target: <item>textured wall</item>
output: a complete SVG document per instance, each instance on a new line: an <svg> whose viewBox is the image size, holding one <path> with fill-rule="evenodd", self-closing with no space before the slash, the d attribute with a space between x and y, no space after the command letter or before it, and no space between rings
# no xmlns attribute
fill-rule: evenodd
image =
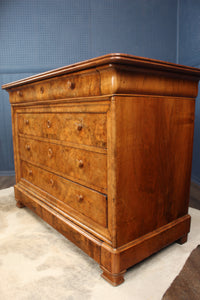
<svg viewBox="0 0 200 300"><path fill-rule="evenodd" d="M200 68L200 0L179 0L179 56L179 63L196 67ZM192 180L199 184L200 184L200 85L199 87L199 95L196 102L195 115L195 121L194 142L193 155L192 176Z"/></svg>
<svg viewBox="0 0 200 300"><path fill-rule="evenodd" d="M6 175L13 174L14 166L13 151L12 136L11 119L10 106L8 98L8 94L4 91L0 91L0 175ZM24 77L29 76L33 75L29 73L25 73L23 74L0 74L0 85L3 83L13 81L21 78L21 75L23 75Z"/></svg>
<svg viewBox="0 0 200 300"><path fill-rule="evenodd" d="M200 65L200 0L179 0L179 63L185 64L191 66L196 66Z"/></svg>
<svg viewBox="0 0 200 300"><path fill-rule="evenodd" d="M61 0L0 0L0 84L2 84L40 72L111 52L119 52L132 54L174 62L176 61L176 50L177 0ZM10 112L8 94L4 91L0 91L0 173L5 173L14 170L13 159Z"/></svg>

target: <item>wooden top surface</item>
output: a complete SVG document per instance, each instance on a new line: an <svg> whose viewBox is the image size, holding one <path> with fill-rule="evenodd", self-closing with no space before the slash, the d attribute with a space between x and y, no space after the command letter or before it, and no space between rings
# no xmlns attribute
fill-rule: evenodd
<svg viewBox="0 0 200 300"><path fill-rule="evenodd" d="M3 85L2 84L2 89L8 89L22 85L50 78L61 75L68 74L74 72L96 67L108 64L117 64L126 65L157 70L165 71L173 73L178 73L187 75L194 77L198 80L200 79L200 69L195 68L162 61L158 60L140 57L135 56L126 54L117 53L109 54L95 58L94 58L73 64L52 70L45 72L16 81Z"/></svg>

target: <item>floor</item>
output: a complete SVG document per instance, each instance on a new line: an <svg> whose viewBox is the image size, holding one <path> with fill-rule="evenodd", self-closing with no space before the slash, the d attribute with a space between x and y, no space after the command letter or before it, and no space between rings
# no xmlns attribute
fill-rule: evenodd
<svg viewBox="0 0 200 300"><path fill-rule="evenodd" d="M193 208L199 209L200 211L200 186L193 182L191 183L190 192L190 202L189 206ZM8 188L14 185L15 183L15 176L0 176L0 190L3 189Z"/></svg>
<svg viewBox="0 0 200 300"><path fill-rule="evenodd" d="M191 183L190 192L190 207L195 208L200 210L200 186L196 184L193 182Z"/></svg>
<svg viewBox="0 0 200 300"><path fill-rule="evenodd" d="M0 190L3 189L8 188L14 185L15 183L15 176L0 176Z"/></svg>
<svg viewBox="0 0 200 300"><path fill-rule="evenodd" d="M198 246L200 239L200 210L189 208L189 213L191 216L191 229L187 243L181 245L174 243L158 252L142 262L128 269L125 275L125 282L117 287L114 287L109 284L100 276L101 272L98 264L77 247L30 210L26 208L22 209L17 208L15 202L13 188L9 188L0 190L0 300L26 300L30 299L35 300L103 300L161 300L163 295L180 271L191 253ZM186 297L176 297L175 300L200 300L188 294ZM192 261L193 265L196 269L193 275L198 274L199 270L197 265ZM192 277L189 272L189 277L186 281L186 285L190 286L190 281Z"/></svg>

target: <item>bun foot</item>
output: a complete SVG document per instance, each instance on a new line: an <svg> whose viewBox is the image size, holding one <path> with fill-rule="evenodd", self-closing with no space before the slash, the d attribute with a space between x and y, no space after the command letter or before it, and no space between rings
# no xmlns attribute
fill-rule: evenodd
<svg viewBox="0 0 200 300"><path fill-rule="evenodd" d="M181 245L185 243L186 241L187 243L187 237L188 235L187 234L185 235L178 240L177 239L177 243Z"/></svg>
<svg viewBox="0 0 200 300"><path fill-rule="evenodd" d="M105 268L101 266L101 268L103 271L103 273L101 275L104 279L114 286L117 286L124 282L124 278L123 276L126 271L126 270L121 272L117 274L110 273L110 272L105 269Z"/></svg>
<svg viewBox="0 0 200 300"><path fill-rule="evenodd" d="M18 201L17 200L16 205L18 208L24 208L25 206L22 202Z"/></svg>

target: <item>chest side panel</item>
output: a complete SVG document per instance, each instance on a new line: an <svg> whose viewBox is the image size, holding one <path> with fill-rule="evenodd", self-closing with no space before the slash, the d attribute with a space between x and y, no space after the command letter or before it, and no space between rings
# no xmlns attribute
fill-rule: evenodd
<svg viewBox="0 0 200 300"><path fill-rule="evenodd" d="M146 234L187 214L188 206L192 156L193 141L194 115L195 104L194 99L180 98L140 96L142 97L116 97L116 147L117 157L116 162L117 184L116 204L117 216L117 244L121 245Z"/></svg>
<svg viewBox="0 0 200 300"><path fill-rule="evenodd" d="M100 95L100 90L99 83L100 81L98 72L94 69L92 70L87 70L68 75L64 75L49 79L42 80L25 85L14 88L10 91L11 103L29 102L38 101L45 101L52 100L69 98L96 96Z"/></svg>

